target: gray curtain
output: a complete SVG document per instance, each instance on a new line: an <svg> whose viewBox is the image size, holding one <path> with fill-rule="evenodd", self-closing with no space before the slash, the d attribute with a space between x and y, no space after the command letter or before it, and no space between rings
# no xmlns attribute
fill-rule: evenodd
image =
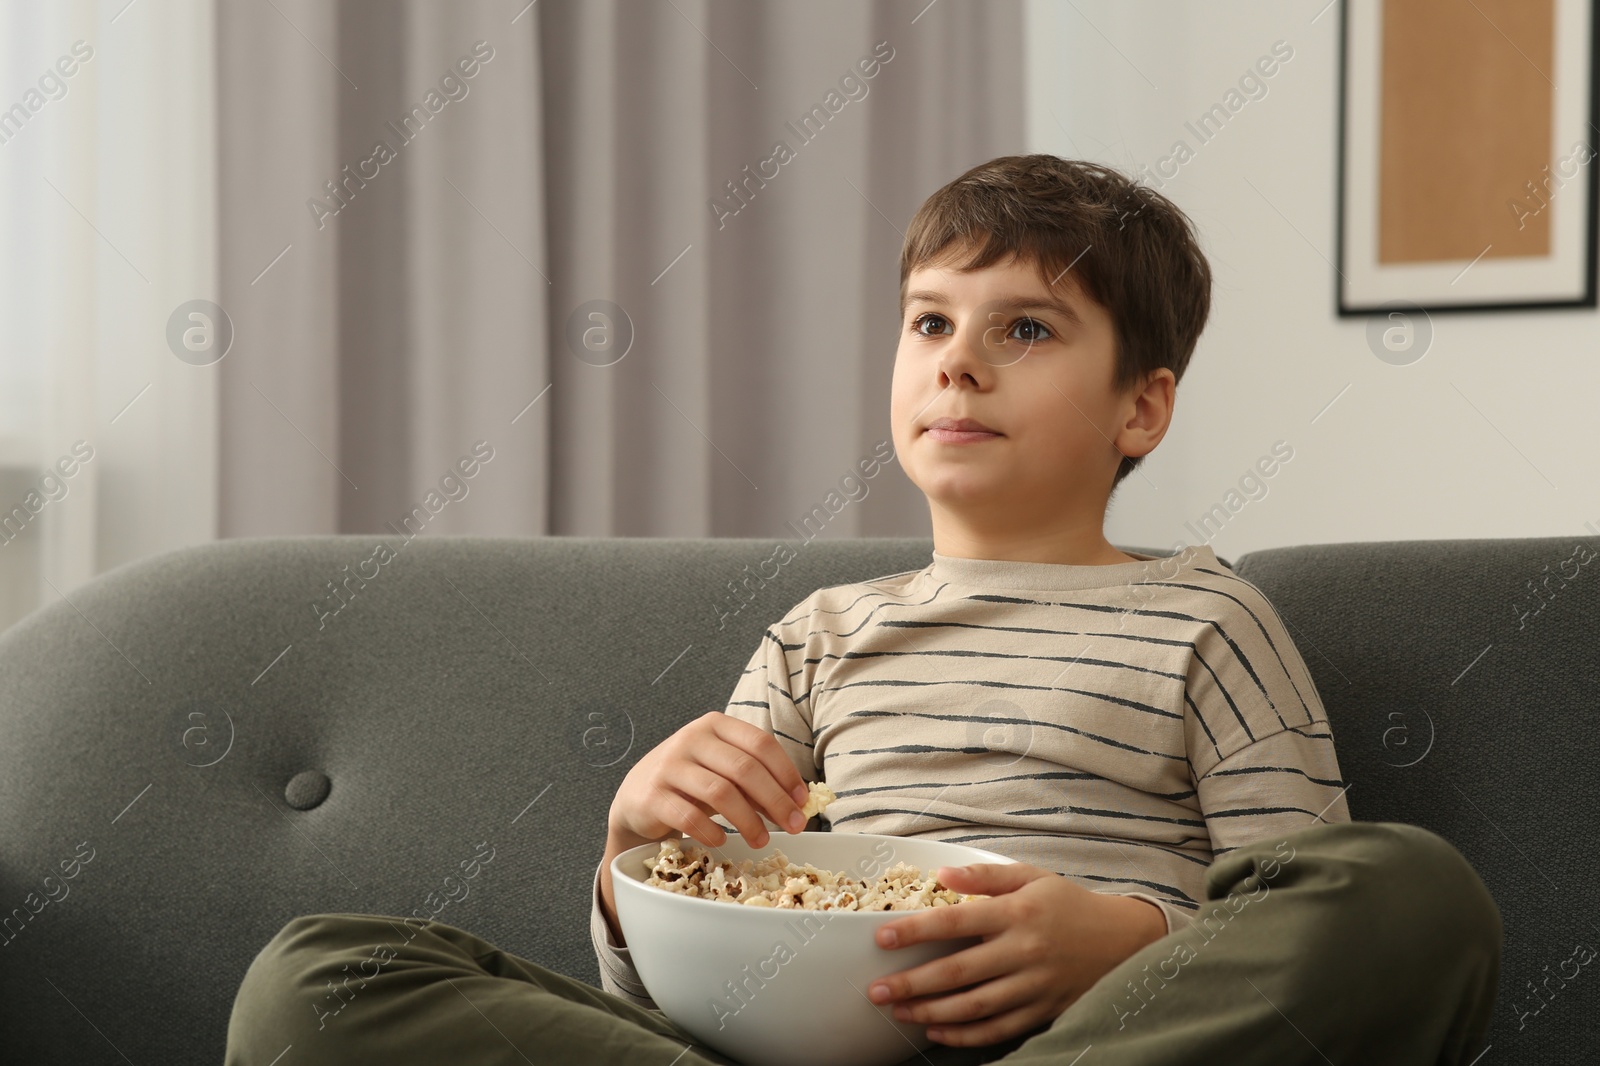
<svg viewBox="0 0 1600 1066"><path fill-rule="evenodd" d="M219 5L220 289L236 338L221 367L221 536L412 529L435 533L786 537L890 436L887 404L897 333L898 254L905 224L925 196L973 164L1024 150L1022 2L638 0L419 2L280 0ZM830 519L823 536L929 535L926 502L892 462Z"/></svg>

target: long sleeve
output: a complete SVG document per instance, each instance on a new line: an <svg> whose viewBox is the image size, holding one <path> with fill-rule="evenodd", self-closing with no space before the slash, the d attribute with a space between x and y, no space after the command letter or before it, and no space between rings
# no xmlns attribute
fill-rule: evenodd
<svg viewBox="0 0 1600 1066"><path fill-rule="evenodd" d="M1198 781L1197 792L1215 857L1256 841L1289 835L1319 822L1349 822L1350 818L1326 721L1314 725L1285 729L1257 740L1217 764ZM1159 906L1167 918L1169 934L1192 924L1193 912L1148 893L1125 893Z"/></svg>
<svg viewBox="0 0 1600 1066"><path fill-rule="evenodd" d="M784 645L781 624L767 629L739 679L725 710L726 714L752 724L774 735L806 782L822 780L815 761L810 697L813 672L808 668L792 673L787 652L793 650L803 662L805 644Z"/></svg>
<svg viewBox="0 0 1600 1066"><path fill-rule="evenodd" d="M787 652L794 649L804 655L804 645L785 646L776 627L769 627L740 677L725 709L726 715L752 724L774 735L805 781L819 781L823 779L816 767L808 695L803 692L798 697L791 692L796 679L807 684L810 679L809 671L797 678L791 675ZM815 815L806 824L804 831L823 831L823 815ZM729 833L738 831L722 814L712 814L712 819ZM775 838L782 834L774 829Z"/></svg>
<svg viewBox="0 0 1600 1066"><path fill-rule="evenodd" d="M1169 901L1148 893L1138 892L1110 893L1105 894L1118 894L1140 899L1157 906L1165 917L1167 924L1167 934L1186 928L1192 924L1192 912L1177 906Z"/></svg>
<svg viewBox="0 0 1600 1066"><path fill-rule="evenodd" d="M656 1003L649 996L632 963L628 948L617 944L611 933L602 908L599 890L599 880L601 867L597 864L592 892L591 939L598 961L603 990L647 1009L658 1009Z"/></svg>
<svg viewBox="0 0 1600 1066"><path fill-rule="evenodd" d="M1351 821L1327 724L1323 723L1284 730L1258 740L1220 762L1199 780L1198 790L1214 852L1217 858L1240 846L1268 838L1285 836L1316 824Z"/></svg>
<svg viewBox="0 0 1600 1066"><path fill-rule="evenodd" d="M1226 610L1197 637L1187 687L1195 727L1189 730L1189 753L1200 807L1216 858L1244 844L1285 835L1322 822L1348 822L1350 818L1329 721L1308 670L1274 609L1254 587L1239 582L1241 600L1235 609Z"/></svg>

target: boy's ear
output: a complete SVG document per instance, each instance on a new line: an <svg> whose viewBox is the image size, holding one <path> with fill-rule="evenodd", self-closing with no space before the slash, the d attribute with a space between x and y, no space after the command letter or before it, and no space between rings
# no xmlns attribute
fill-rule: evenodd
<svg viewBox="0 0 1600 1066"><path fill-rule="evenodd" d="M1158 368L1148 373L1142 386L1137 384L1129 390L1127 401L1127 416L1114 442L1125 457L1142 457L1155 449L1169 428L1175 405L1175 376L1169 368Z"/></svg>

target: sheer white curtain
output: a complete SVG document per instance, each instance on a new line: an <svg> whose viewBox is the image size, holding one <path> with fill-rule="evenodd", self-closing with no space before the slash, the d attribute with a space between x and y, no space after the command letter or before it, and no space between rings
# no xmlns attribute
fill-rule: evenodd
<svg viewBox="0 0 1600 1066"><path fill-rule="evenodd" d="M181 360L167 343L169 318L190 300L216 300L214 22L210 0L0 3L0 627L65 594L98 572L143 556L216 536L217 363L206 363L204 321L183 317L191 346Z"/></svg>

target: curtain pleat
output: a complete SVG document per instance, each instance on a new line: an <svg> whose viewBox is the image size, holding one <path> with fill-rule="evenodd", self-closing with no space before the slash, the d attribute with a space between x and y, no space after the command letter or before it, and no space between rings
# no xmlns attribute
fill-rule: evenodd
<svg viewBox="0 0 1600 1066"><path fill-rule="evenodd" d="M796 537L795 526L889 436L888 397L897 333L898 254L904 225L927 194L979 161L1024 150L1021 0L979 4L838 0L801 4L631 0L539 0L537 4L279 0L276 5L223 4L219 11L222 301L235 316L243 357L223 365L221 533L354 532ZM923 496L891 465L827 525L824 536L928 535ZM493 455L467 478L452 473L475 445Z"/></svg>

